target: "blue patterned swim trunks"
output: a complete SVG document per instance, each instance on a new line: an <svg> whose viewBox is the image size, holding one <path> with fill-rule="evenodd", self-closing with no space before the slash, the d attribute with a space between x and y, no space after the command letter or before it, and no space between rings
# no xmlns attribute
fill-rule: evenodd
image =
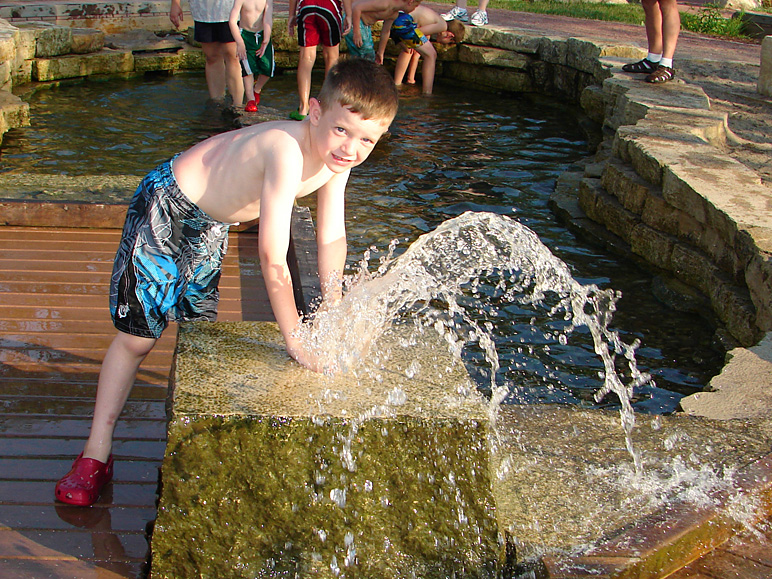
<svg viewBox="0 0 772 579"><path fill-rule="evenodd" d="M215 221L185 197L179 188L172 172L173 159L152 170L142 181L130 203L119 248L115 258L110 290L110 309L114 325L120 331L141 337L158 338L171 321L216 320L219 295L218 286L223 258L227 250L229 224Z"/></svg>

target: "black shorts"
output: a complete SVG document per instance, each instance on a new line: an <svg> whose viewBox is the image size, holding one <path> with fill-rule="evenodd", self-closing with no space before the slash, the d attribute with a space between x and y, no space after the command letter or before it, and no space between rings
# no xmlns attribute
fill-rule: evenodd
<svg viewBox="0 0 772 579"><path fill-rule="evenodd" d="M226 43L235 42L231 32L230 27L228 22L221 22L211 23L194 21L194 40L201 43L215 43L213 42Z"/></svg>

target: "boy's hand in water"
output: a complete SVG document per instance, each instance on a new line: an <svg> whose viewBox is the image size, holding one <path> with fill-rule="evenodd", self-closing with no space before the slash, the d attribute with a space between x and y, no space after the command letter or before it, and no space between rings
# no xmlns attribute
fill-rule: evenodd
<svg viewBox="0 0 772 579"><path fill-rule="evenodd" d="M331 374L335 372L335 368L326 367L321 356L309 351L302 343L300 339L293 338L287 342L287 351L292 358L301 365L315 372L322 373Z"/></svg>

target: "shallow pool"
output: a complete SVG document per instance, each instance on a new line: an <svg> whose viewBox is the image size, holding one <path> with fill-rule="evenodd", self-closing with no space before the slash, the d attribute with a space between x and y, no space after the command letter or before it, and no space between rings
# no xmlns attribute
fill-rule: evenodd
<svg viewBox="0 0 772 579"><path fill-rule="evenodd" d="M622 291L612 325L628 344L638 337L643 342L636 355L639 368L653 374L656 384L636 393L636 410L663 414L674 410L680 397L701 388L722 366L723 355L711 347L713 328L697 315L678 313L660 304L651 294L652 275L573 235L555 219L547 204L559 174L591 153L580 109L540 95L501 96L439 82L434 97L424 99L415 86L403 86L400 110L388 136L350 179L347 209L350 263L356 262L369 247L385 250L392 239L399 239L398 253L419 235L432 230L443 221L467 211L488 211L511 216L535 231L544 243L571 267L576 280ZM141 176L157 164L205 137L230 128L220 109L208 105L203 75L194 73L129 80L89 81L40 90L29 97L33 126L7 132L0 155L0 173L38 173L77 176L97 174ZM511 384L509 402L549 401L593 405L592 394L598 386L600 365L588 340L573 339L568 349L529 343L533 317L505 304L496 304L505 315L497 321L496 342L502 364L498 379ZM287 114L297 105L294 75L273 78L264 90L263 105ZM479 360L472 347L467 357L473 374Z"/></svg>

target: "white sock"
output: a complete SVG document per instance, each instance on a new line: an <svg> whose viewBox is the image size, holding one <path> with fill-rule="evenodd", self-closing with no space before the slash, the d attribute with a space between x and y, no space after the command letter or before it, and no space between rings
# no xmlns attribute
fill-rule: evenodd
<svg viewBox="0 0 772 579"><path fill-rule="evenodd" d="M659 63L662 58L662 54L654 54L650 52L649 52L646 58L646 59L655 64Z"/></svg>
<svg viewBox="0 0 772 579"><path fill-rule="evenodd" d="M658 64L665 67L672 68L673 63L673 59L671 58L661 58L661 59Z"/></svg>

